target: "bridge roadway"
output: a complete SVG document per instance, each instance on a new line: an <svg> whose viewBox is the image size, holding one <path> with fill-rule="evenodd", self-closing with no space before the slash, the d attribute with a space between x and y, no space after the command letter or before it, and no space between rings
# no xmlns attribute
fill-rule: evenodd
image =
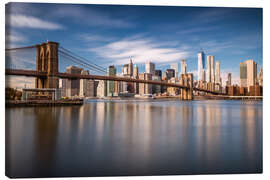
<svg viewBox="0 0 270 180"><path fill-rule="evenodd" d="M72 74L68 73L58 73L54 75L56 76L63 79L83 79L102 80L121 81L126 82L143 83L163 86L180 88L185 89L189 89L189 87L180 84L163 82L161 81L146 80L130 78L114 76L91 75ZM12 69L6 69L5 75L9 75L24 76L45 78L48 76L47 72L39 72L35 70L30 70ZM195 91L199 91L216 95L226 95L226 94L218 92L209 91L204 89L193 87L194 92Z"/></svg>

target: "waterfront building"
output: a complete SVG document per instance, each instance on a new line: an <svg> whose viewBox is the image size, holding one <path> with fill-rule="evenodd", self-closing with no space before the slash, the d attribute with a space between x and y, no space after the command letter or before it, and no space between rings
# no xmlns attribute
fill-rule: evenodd
<svg viewBox="0 0 270 180"><path fill-rule="evenodd" d="M140 83L139 84L139 94L141 95L148 94L152 94L152 84ZM139 79L148 80L152 80L152 74L148 73L141 73L143 74L139 74Z"/></svg>
<svg viewBox="0 0 270 180"><path fill-rule="evenodd" d="M205 55L203 51L202 51L197 54L198 56L198 81L202 80L205 81L205 78L202 77L205 76L205 72L202 71L205 71Z"/></svg>
<svg viewBox="0 0 270 180"><path fill-rule="evenodd" d="M157 93L155 94L161 93L161 85L152 85L152 93L154 94ZM157 81L161 81L161 76L154 75L153 77L152 75L152 80Z"/></svg>
<svg viewBox="0 0 270 180"><path fill-rule="evenodd" d="M216 67L215 78L215 83L219 84L220 86L221 82L220 71L220 62L218 61L217 60L216 65L215 69Z"/></svg>
<svg viewBox="0 0 270 180"><path fill-rule="evenodd" d="M167 68L166 73L167 80L169 80L174 77L175 77L175 70L173 69L168 69Z"/></svg>
<svg viewBox="0 0 270 180"><path fill-rule="evenodd" d="M167 87L167 93L171 96L175 96L179 94L180 93L180 89L175 87ZM171 83L177 83L177 79L173 77L168 81Z"/></svg>
<svg viewBox="0 0 270 180"><path fill-rule="evenodd" d="M106 97L107 95L107 81L103 80L99 80L98 82L97 89L97 96L100 97Z"/></svg>
<svg viewBox="0 0 270 180"><path fill-rule="evenodd" d="M241 62L240 65L240 86L243 87L247 87L254 86L256 84L257 72L257 63L252 60L248 60L244 62Z"/></svg>
<svg viewBox="0 0 270 180"><path fill-rule="evenodd" d="M60 89L61 87L61 94L64 98L65 97L67 96L66 92L67 90L66 89L67 79L60 79L59 84Z"/></svg>
<svg viewBox="0 0 270 180"><path fill-rule="evenodd" d="M137 65L134 66L133 74L133 78L135 79L139 79L139 71ZM139 94L139 83L134 83L134 92L135 94Z"/></svg>
<svg viewBox="0 0 270 180"><path fill-rule="evenodd" d="M155 64L150 62L151 61L147 61L145 65L145 72L153 75L155 74Z"/></svg>
<svg viewBox="0 0 270 180"><path fill-rule="evenodd" d="M114 81L107 81L107 96L113 96L114 90L115 92L115 85ZM109 68L107 70L107 75L110 76L115 76L116 74L116 68L113 66L109 66Z"/></svg>
<svg viewBox="0 0 270 180"><path fill-rule="evenodd" d="M187 72L187 67L186 60L184 59L182 60L181 61L181 74L186 74Z"/></svg>
<svg viewBox="0 0 270 180"><path fill-rule="evenodd" d="M75 96L79 96L80 88L80 80L78 79L67 79L66 84L66 96L69 97ZM66 68L66 73L73 74L81 74L81 73L83 69L75 66L70 66Z"/></svg>
<svg viewBox="0 0 270 180"><path fill-rule="evenodd" d="M211 82L214 83L215 81L215 77L214 73L215 71L213 70L215 69L214 66L215 59L214 61L214 56L210 55L208 56L207 57L207 65L206 80L207 82Z"/></svg>
<svg viewBox="0 0 270 180"><path fill-rule="evenodd" d="M79 96L84 97L89 97L95 93L93 93L94 91L94 86L91 86L90 88L90 80L86 79L80 79L80 91ZM87 70L82 70L81 73L83 75L89 75L89 71Z"/></svg>
<svg viewBox="0 0 270 180"><path fill-rule="evenodd" d="M174 69L175 73L175 76L174 76L177 80L178 76L178 63L174 63L170 65L170 69Z"/></svg>

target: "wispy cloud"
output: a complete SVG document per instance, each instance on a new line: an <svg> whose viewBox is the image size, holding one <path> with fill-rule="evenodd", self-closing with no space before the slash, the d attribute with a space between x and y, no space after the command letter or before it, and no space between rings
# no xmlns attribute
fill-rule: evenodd
<svg viewBox="0 0 270 180"><path fill-rule="evenodd" d="M95 48L89 48L89 51L93 52L101 57L106 59L110 59L112 64L118 65L121 64L125 64L131 56L135 63L144 63L148 60L157 63L166 63L175 61L187 57L189 54L189 52L180 48L177 48L163 45L163 42L158 42L150 38L136 37L132 37L130 38L126 38L121 40L106 44L106 45Z"/></svg>
<svg viewBox="0 0 270 180"><path fill-rule="evenodd" d="M20 28L26 28L39 29L56 30L62 29L65 28L61 25L53 22L43 20L39 18L33 16L29 16L21 14L13 14L6 17L6 24L9 26Z"/></svg>
<svg viewBox="0 0 270 180"><path fill-rule="evenodd" d="M52 15L59 18L70 18L75 20L72 22L83 23L84 25L93 26L105 27L114 28L130 28L135 26L134 22L128 21L126 17L117 18L115 15L113 16L107 12L102 12L92 8L85 8L81 6L77 5L75 6L65 5L60 7L56 7L56 9ZM80 19L80 21L77 20Z"/></svg>
<svg viewBox="0 0 270 180"><path fill-rule="evenodd" d="M27 41L27 37L20 33L16 32L6 32L5 39L6 37L6 42L23 42Z"/></svg>
<svg viewBox="0 0 270 180"><path fill-rule="evenodd" d="M28 38L24 35L21 33L19 33L15 31L6 31L5 38L5 48L8 48L17 47L22 43L24 43L28 41Z"/></svg>
<svg viewBox="0 0 270 180"><path fill-rule="evenodd" d="M80 40L87 42L109 42L115 40L115 38L114 37L110 37L105 35L102 36L97 34L79 34L78 36Z"/></svg>

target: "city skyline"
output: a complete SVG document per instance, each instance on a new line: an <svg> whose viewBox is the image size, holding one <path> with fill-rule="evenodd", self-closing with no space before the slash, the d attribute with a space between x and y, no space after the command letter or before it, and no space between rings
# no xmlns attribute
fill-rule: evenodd
<svg viewBox="0 0 270 180"><path fill-rule="evenodd" d="M131 58L138 67L140 72L143 72L145 68L145 62L149 60L156 64L156 69L160 69L164 72L173 63L180 63L180 59L186 59L188 66L188 72L193 72L195 80L197 77L197 53L203 50L206 55L214 55L216 60L221 63L221 77L224 85L228 73L232 73L232 83L239 83L239 63L252 58L258 65L258 70L262 65L262 23L261 25L262 17L261 9L253 8L222 8L176 7L136 6L125 6L79 5L53 4L11 3L11 8L7 9L6 14L7 22L6 27L8 31L6 35L10 43L6 43L7 47L14 47L40 43L40 39L59 41L61 45L73 50L84 57L107 67L112 64L116 66L117 72L121 72L121 66ZM44 12L53 6L58 10L48 15ZM82 16L90 18L86 18L87 24ZM89 22L92 16L94 21ZM131 10L134 13L126 13ZM158 21L154 18L158 16ZM255 42L251 45L249 42Z"/></svg>

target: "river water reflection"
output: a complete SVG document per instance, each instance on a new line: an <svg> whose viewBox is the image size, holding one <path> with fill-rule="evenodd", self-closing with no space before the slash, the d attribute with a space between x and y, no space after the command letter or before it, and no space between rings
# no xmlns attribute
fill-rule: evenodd
<svg viewBox="0 0 270 180"><path fill-rule="evenodd" d="M124 175L148 175L171 174L234 173L255 173L262 172L262 101L251 102L233 101L178 101L174 100L168 101L109 101L93 100L82 106L56 107L6 108L6 173L12 177L34 177L95 176Z"/></svg>

